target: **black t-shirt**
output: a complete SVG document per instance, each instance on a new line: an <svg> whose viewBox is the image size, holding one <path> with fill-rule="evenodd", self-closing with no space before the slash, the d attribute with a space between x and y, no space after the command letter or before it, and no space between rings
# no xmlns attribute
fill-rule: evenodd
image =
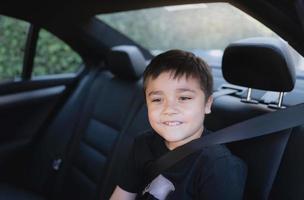
<svg viewBox="0 0 304 200"><path fill-rule="evenodd" d="M132 193L153 195L153 199L179 199L184 200L191 199L204 200L231 199L235 200L242 199L247 173L247 168L244 162L234 155L223 145L212 145L190 155L165 171L152 181L148 179L148 172L145 171L148 164L154 161L164 154L170 151L166 146L164 141L156 132L150 131L141 135L135 139L129 158L122 171L123 171L119 185L123 189ZM203 136L210 133L208 131L204 131Z"/></svg>

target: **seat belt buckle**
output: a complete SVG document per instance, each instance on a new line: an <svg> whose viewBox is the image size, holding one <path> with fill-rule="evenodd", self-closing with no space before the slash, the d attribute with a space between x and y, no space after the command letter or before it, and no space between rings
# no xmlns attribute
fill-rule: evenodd
<svg viewBox="0 0 304 200"><path fill-rule="evenodd" d="M56 158L58 159L54 159L52 163L52 167L54 171L58 171L60 168L62 163L62 159L60 158Z"/></svg>

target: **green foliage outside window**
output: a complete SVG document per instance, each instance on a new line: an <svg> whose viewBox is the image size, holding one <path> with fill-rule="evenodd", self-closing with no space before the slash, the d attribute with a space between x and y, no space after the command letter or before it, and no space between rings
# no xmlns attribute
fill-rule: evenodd
<svg viewBox="0 0 304 200"><path fill-rule="evenodd" d="M0 81L9 80L13 80L21 76L22 70L24 50L29 24L25 22L2 16L0 16Z"/></svg>
<svg viewBox="0 0 304 200"><path fill-rule="evenodd" d="M56 37L52 35L48 32L42 29L39 34L39 37L37 45L36 54L34 62L34 67L33 74L34 76L43 75L54 74L69 73L73 73L77 71L80 67L82 61L80 56L77 54L68 46Z"/></svg>
<svg viewBox="0 0 304 200"><path fill-rule="evenodd" d="M199 49L203 50L218 49L223 50L230 42L249 37L265 36L276 37L274 33L256 20L229 4L225 3L209 3L207 4L201 4L163 7L123 12L119 12L111 14L104 14L97 16L104 22L121 32L148 49L153 53L174 48L179 48L189 50Z"/></svg>
<svg viewBox="0 0 304 200"><path fill-rule="evenodd" d="M24 21L4 16L0 16L0 82L7 81L12 81L20 77L22 73L24 54L25 47L28 31L30 24ZM69 73L73 73L79 70L82 62L81 57L62 41L48 32L42 29L40 31L36 49L36 53L34 61L33 76L57 74Z"/></svg>

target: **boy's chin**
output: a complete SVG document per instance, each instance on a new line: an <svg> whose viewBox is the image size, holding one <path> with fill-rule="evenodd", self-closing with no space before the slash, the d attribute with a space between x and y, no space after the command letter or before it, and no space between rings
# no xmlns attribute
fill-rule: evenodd
<svg viewBox="0 0 304 200"><path fill-rule="evenodd" d="M186 143L191 141L192 140L199 138L202 135L191 134L187 135L186 136L184 132L179 134L177 130L176 132L172 133L167 133L159 134L166 142L171 143L184 143L184 142Z"/></svg>
<svg viewBox="0 0 304 200"><path fill-rule="evenodd" d="M172 150L187 143L188 142L184 139L174 138L167 138L169 139L163 138L165 139L165 143L168 149L169 148L171 150Z"/></svg>
<svg viewBox="0 0 304 200"><path fill-rule="evenodd" d="M167 134L163 136L161 134L161 138L162 136L166 142L171 143L177 143L182 141L186 139L188 137L177 135L178 134L172 135Z"/></svg>

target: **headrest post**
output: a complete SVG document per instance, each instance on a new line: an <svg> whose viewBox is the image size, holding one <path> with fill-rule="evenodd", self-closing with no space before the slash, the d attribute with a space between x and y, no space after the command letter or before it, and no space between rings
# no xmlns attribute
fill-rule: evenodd
<svg viewBox="0 0 304 200"><path fill-rule="evenodd" d="M250 101L251 99L252 88L248 88L247 94L246 101Z"/></svg>
<svg viewBox="0 0 304 200"><path fill-rule="evenodd" d="M283 100L284 92L280 92L279 94L278 107L281 108L282 108L282 104Z"/></svg>
<svg viewBox="0 0 304 200"><path fill-rule="evenodd" d="M244 99L241 99L241 102L248 103L257 104L258 102L258 101L251 99L252 88L248 88L247 93L246 99L242 98Z"/></svg>
<svg viewBox="0 0 304 200"><path fill-rule="evenodd" d="M284 92L280 92L279 95L278 99L278 103L276 104L269 104L268 107L271 108L278 109L282 109L286 107L282 105L284 94Z"/></svg>

